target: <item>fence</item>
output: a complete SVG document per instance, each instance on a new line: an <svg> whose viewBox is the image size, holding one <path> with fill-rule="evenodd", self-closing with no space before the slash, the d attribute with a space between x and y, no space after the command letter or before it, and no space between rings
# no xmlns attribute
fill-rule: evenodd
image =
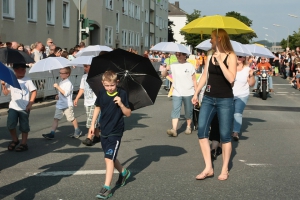
<svg viewBox="0 0 300 200"><path fill-rule="evenodd" d="M37 89L37 97L35 98L40 98L44 99L50 96L56 95L57 91L54 89L53 85L56 81L57 84L60 80L59 74L59 70L54 70L51 72L43 72L28 74L29 69L27 69L26 76L30 77ZM84 73L82 67L78 67L73 69L69 78L73 85L74 91L78 91L79 89L81 78ZM2 103L6 103L10 101L10 95L6 96L3 95L1 90L2 90L0 87L0 104Z"/></svg>

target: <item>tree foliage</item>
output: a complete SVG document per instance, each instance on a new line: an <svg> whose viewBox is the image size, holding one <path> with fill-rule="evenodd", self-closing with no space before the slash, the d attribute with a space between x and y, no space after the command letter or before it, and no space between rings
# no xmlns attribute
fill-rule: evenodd
<svg viewBox="0 0 300 200"><path fill-rule="evenodd" d="M180 34L183 35L187 45L191 45L193 49L200 43L205 40L210 38L210 35L203 35L202 40L200 34L191 34L181 31ZM194 9L194 12L191 14L187 14L187 19L186 24L187 24L192 21L200 17L201 17L201 11Z"/></svg>
<svg viewBox="0 0 300 200"><path fill-rule="evenodd" d="M243 44L249 44L253 38L257 38L257 37L256 33L246 33L248 34L233 35L229 35L231 40L233 40L239 42ZM237 19L245 24L250 27L251 27L252 23L252 19L251 21L248 17L244 16L237 12L233 11L226 13L226 16L232 17Z"/></svg>
<svg viewBox="0 0 300 200"><path fill-rule="evenodd" d="M174 21L170 21L168 18L168 42L176 42L176 40L174 38L174 33L172 27L175 26L173 22Z"/></svg>
<svg viewBox="0 0 300 200"><path fill-rule="evenodd" d="M296 47L300 47L300 27L298 31L299 32L296 32L294 31L293 35L289 35L289 45L288 45L290 49L296 49ZM286 49L287 45L287 39L282 39L281 43L280 41L280 45L281 45L283 49Z"/></svg>

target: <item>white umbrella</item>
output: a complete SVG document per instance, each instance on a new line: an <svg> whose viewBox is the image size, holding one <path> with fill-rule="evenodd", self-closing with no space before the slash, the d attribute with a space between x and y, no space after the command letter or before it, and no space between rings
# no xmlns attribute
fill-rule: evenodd
<svg viewBox="0 0 300 200"><path fill-rule="evenodd" d="M79 56L81 57L77 57L71 61L68 62L68 64L67 62L65 66L67 67L68 66L72 66L83 67L85 65L91 65L92 60L94 56Z"/></svg>
<svg viewBox="0 0 300 200"><path fill-rule="evenodd" d="M43 59L34 64L32 68L29 71L29 73L42 72L49 71L49 72L55 69L57 69L64 68L69 61L68 59L61 57L49 57L45 59Z"/></svg>
<svg viewBox="0 0 300 200"><path fill-rule="evenodd" d="M264 47L253 44L248 44L244 46L255 56L270 58L275 58L275 57L272 52L268 49Z"/></svg>
<svg viewBox="0 0 300 200"><path fill-rule="evenodd" d="M74 55L77 57L84 56L98 56L101 51L107 51L109 52L113 50L113 49L107 46L97 45L91 45L83 49L76 53L78 54Z"/></svg>
<svg viewBox="0 0 300 200"><path fill-rule="evenodd" d="M252 56L251 52L245 47L246 46L238 42L231 40L230 39L231 44L236 55L241 56ZM201 49L206 51L211 49L211 45L210 40L209 38L208 40L206 40L197 45L196 48Z"/></svg>
<svg viewBox="0 0 300 200"><path fill-rule="evenodd" d="M190 55L188 54L192 54L190 52L184 45L171 42L160 42L150 49L152 51L157 51L168 52L172 53L179 52L184 53Z"/></svg>

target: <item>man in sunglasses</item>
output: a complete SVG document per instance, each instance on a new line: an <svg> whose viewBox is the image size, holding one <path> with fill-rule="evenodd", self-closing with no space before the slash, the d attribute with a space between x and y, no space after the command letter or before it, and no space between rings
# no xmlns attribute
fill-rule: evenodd
<svg viewBox="0 0 300 200"><path fill-rule="evenodd" d="M272 67L269 62L267 62L265 57L261 57L260 61L261 62L256 65L257 72L256 70L256 75L261 75L259 74L261 74L261 70L266 69L264 70L269 70L268 73L270 76L268 78L269 85L270 91L271 92L275 91L273 89L272 75L271 77L272 73L273 75L273 71ZM253 92L255 92L257 88L258 82L258 77L256 76L255 77L256 82L255 83Z"/></svg>

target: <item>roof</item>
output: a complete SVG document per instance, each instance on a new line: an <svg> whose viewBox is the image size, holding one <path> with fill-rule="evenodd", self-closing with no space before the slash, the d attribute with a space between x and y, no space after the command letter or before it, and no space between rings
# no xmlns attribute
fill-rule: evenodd
<svg viewBox="0 0 300 200"><path fill-rule="evenodd" d="M187 14L186 12L179 7L179 2L176 2L173 4L169 2L169 11L168 15L170 16L171 15L182 15L186 16Z"/></svg>

